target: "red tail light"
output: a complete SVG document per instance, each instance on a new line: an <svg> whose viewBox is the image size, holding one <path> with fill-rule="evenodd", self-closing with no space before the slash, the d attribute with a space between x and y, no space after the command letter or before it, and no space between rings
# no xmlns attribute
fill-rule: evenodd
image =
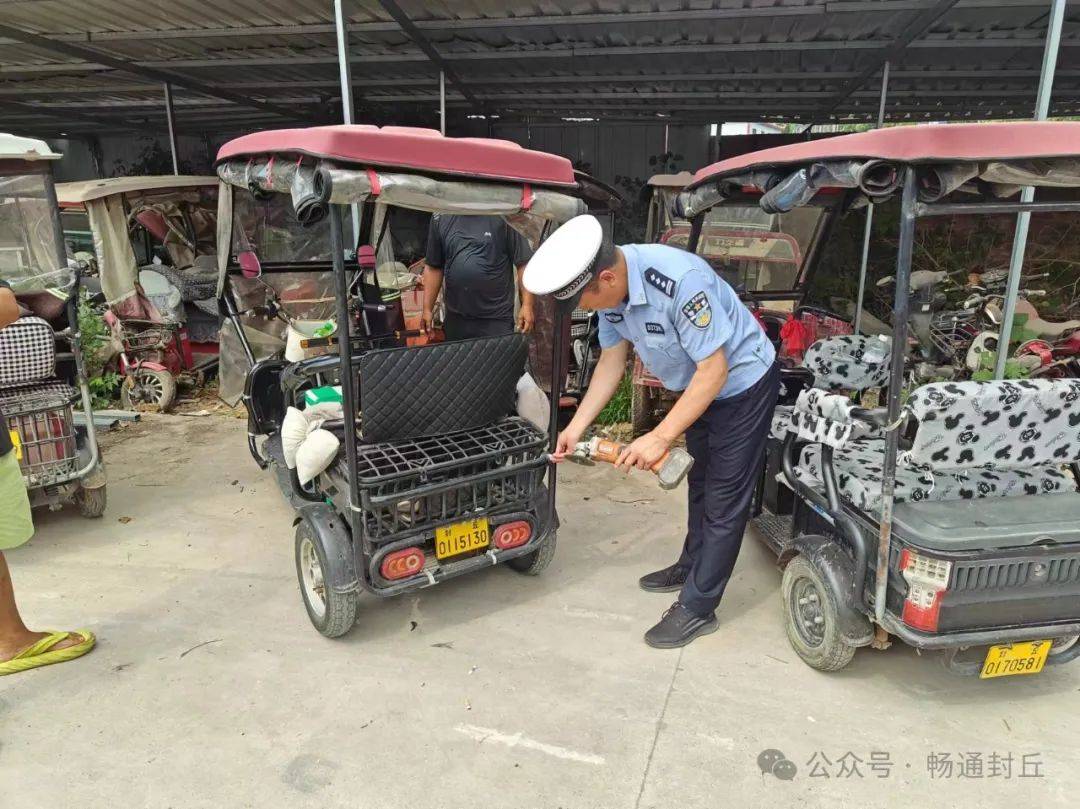
<svg viewBox="0 0 1080 809"><path fill-rule="evenodd" d="M528 521L515 521L500 525L494 530L493 541L497 549L504 550L524 545L531 538L532 528Z"/></svg>
<svg viewBox="0 0 1080 809"><path fill-rule="evenodd" d="M407 578L417 574L423 569L426 557L420 548L412 547L390 553L381 561L380 572L384 579L391 580L397 580Z"/></svg>
<svg viewBox="0 0 1080 809"><path fill-rule="evenodd" d="M905 549L900 553L900 571L910 587L903 606L902 619L907 626L924 631L936 631L938 627L941 598L947 590L951 569L951 562L919 555L909 549Z"/></svg>

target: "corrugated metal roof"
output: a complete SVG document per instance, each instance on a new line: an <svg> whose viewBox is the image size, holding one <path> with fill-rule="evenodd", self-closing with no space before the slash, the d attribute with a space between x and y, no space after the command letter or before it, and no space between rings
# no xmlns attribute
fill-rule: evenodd
<svg viewBox="0 0 1080 809"><path fill-rule="evenodd" d="M450 115L485 113L530 120L578 116L712 122L748 119L813 122L870 120L876 115L879 79L871 75L848 95L845 84L879 65L884 53L916 22L942 7L937 0L682 0L547 0L543 3L487 0L401 0L397 2L484 109L479 109L448 81L447 100ZM150 3L139 0L17 0L0 4L0 23L68 44L79 45L173 75L178 127L200 131L336 121L340 118L336 48L330 0L247 0L212 5L196 0ZM958 0L914 39L892 67L887 115L892 121L1027 117L1032 113L1050 0ZM24 42L0 39L0 108L6 127L36 133L165 127L160 80ZM438 102L438 68L375 0L347 2L354 90L360 118L378 123L434 124ZM1080 113L1080 9L1069 7L1066 16L1051 115ZM287 108L294 117L246 106L185 87L185 81Z"/></svg>

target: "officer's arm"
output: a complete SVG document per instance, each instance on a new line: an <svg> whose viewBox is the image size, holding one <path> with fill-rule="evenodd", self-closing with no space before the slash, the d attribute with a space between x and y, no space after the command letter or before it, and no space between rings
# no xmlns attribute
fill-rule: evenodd
<svg viewBox="0 0 1080 809"><path fill-rule="evenodd" d="M712 355L697 363L695 372L688 386L665 417L655 429L660 436L670 444L687 430L701 415L716 398L726 383L729 369L727 359L723 349L719 348Z"/></svg>

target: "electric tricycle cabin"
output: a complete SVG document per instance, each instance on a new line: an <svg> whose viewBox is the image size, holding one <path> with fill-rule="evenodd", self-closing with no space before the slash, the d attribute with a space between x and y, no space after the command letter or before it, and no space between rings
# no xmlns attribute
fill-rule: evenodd
<svg viewBox="0 0 1080 809"><path fill-rule="evenodd" d="M50 162L61 158L45 142L0 133L0 277L11 285L20 308L21 317L0 332L0 404L30 497L31 505L59 509L64 503L75 502L85 517L100 517L106 508L106 478L97 441L79 329L78 308L82 267L67 259ZM75 413L81 408L82 423L76 423Z"/></svg>
<svg viewBox="0 0 1080 809"><path fill-rule="evenodd" d="M782 357L798 356L812 337L852 332L845 318L804 302L820 262L821 249L837 217L839 199L827 197L791 211L765 212L753 201L717 206L704 213L697 235L696 252L733 287L751 310ZM647 184L650 194L645 241L687 249L692 231L691 223L674 212L676 198L694 180L690 172L652 176ZM679 395L664 389L658 378L651 374L635 354L632 375L631 421L634 435L641 435L656 427ZM788 389L795 383L789 374Z"/></svg>
<svg viewBox="0 0 1080 809"><path fill-rule="evenodd" d="M786 146L736 157L701 170L678 200L678 211L692 222L689 249L700 248L703 224L712 212L751 202L770 214L839 198L843 209L899 195L900 218L892 337L856 335L827 338L809 347L801 367L787 370L788 378L813 384L778 405L759 489L757 527L784 566L782 592L787 634L796 652L812 667L832 671L846 666L859 646L885 647L892 636L920 649L943 650L950 669L987 677L1033 673L1080 655L1080 495L1077 491L1077 463L1080 459L1080 379L933 383L904 389L915 223L925 217L1029 212L1080 212L1075 190L1080 184L1080 124L1055 122L899 127ZM885 408L860 407L860 393L885 386ZM1041 188L1039 202L1017 201L1020 186Z"/></svg>
<svg viewBox="0 0 1080 809"><path fill-rule="evenodd" d="M57 197L65 212L85 211L93 243L101 292L108 307L106 318L121 349L118 361L122 377L121 400L126 408L145 406L167 412L176 400L178 383L200 387L217 368L220 319L216 298L217 262L215 257L218 178L211 176L134 176L58 184Z"/></svg>
<svg viewBox="0 0 1080 809"><path fill-rule="evenodd" d="M360 590L384 597L409 592L502 562L523 573L537 574L549 564L556 545L555 473L546 456L556 428L560 384L556 384L542 425L515 415L515 388L525 370L527 336L521 334L410 347L399 300L385 289L395 257L395 213L404 210L449 214L498 214L526 233L542 235L586 209L587 191L567 160L498 140L446 138L431 130L392 127L333 126L254 133L226 143L218 153L220 301L250 366L243 398L249 414L249 448L260 467L273 466L281 488L297 512L296 561L301 590L311 622L326 636L342 636L354 623ZM333 280L333 308L321 333L298 342L310 356L290 361L277 354L259 359L251 325L260 315L285 315L290 305L267 291L279 277L310 278L313 291L328 274ZM551 362L557 382L566 379L566 330L556 323ZM222 364L229 366L228 339L223 338Z"/></svg>

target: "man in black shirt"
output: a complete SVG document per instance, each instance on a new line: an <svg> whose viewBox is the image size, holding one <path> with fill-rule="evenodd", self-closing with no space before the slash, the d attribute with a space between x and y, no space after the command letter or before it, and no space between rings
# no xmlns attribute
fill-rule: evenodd
<svg viewBox="0 0 1080 809"><path fill-rule="evenodd" d="M514 285L520 290L521 304L516 324L521 331L530 332L534 323L533 296L520 285L521 274L532 253L527 240L499 216L480 215L470 216L434 214L429 226L425 268L423 276L424 294L423 327L426 332L432 327L432 312L440 290L444 290L446 312L444 324L447 341L513 333L515 327L514 312Z"/></svg>
<svg viewBox="0 0 1080 809"><path fill-rule="evenodd" d="M30 505L11 434L2 413L0 413L0 676L72 659L86 653L95 644L94 636L87 631L73 632L32 632L25 625L16 606L11 577L3 551L23 545L33 533ZM13 323L19 316L19 307L8 283L0 279L0 330Z"/></svg>

